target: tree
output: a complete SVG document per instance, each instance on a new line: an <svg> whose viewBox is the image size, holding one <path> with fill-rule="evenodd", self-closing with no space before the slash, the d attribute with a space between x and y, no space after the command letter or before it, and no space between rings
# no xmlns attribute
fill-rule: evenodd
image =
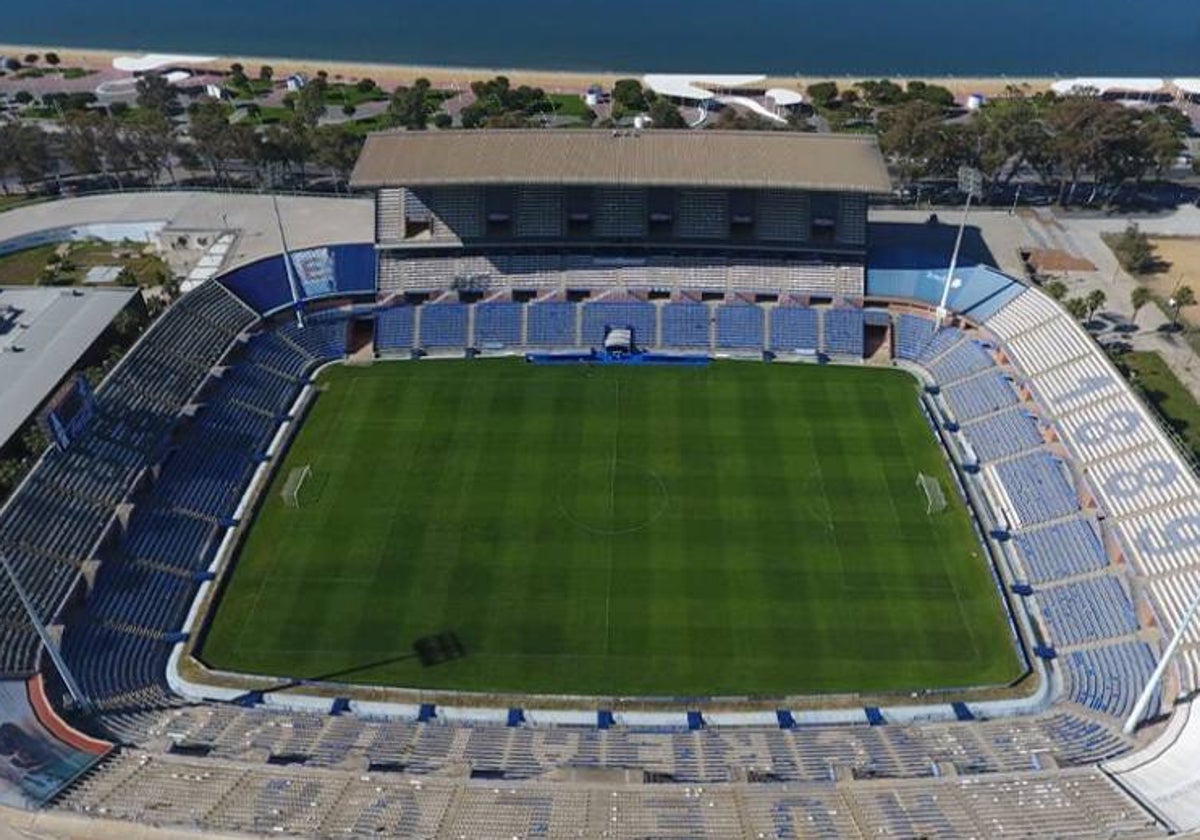
<svg viewBox="0 0 1200 840"><path fill-rule="evenodd" d="M925 101L940 108L946 109L954 107L956 103L953 93L948 89L942 86L928 83L918 80L912 80L907 83L905 98L910 101L915 100Z"/></svg>
<svg viewBox="0 0 1200 840"><path fill-rule="evenodd" d="M1120 105L1091 96L1078 95L1054 99L1047 109L1045 121L1049 136L1047 152L1059 174L1058 204L1066 206L1084 175L1091 174L1097 187L1101 182L1118 185L1128 177L1136 177L1144 171L1147 164L1145 154L1134 141L1135 125L1132 113Z"/></svg>
<svg viewBox="0 0 1200 840"><path fill-rule="evenodd" d="M273 79L274 73L273 66L264 64L260 67L259 74L259 79L265 82L269 82Z"/></svg>
<svg viewBox="0 0 1200 840"><path fill-rule="evenodd" d="M433 116L433 124L440 129L448 129L452 127L453 123L453 119L450 114L443 111L441 111Z"/></svg>
<svg viewBox="0 0 1200 840"><path fill-rule="evenodd" d="M1088 303L1084 298L1078 297L1075 297L1064 300L1063 304L1069 314L1075 319L1079 321L1086 320L1088 313Z"/></svg>
<svg viewBox="0 0 1200 840"><path fill-rule="evenodd" d="M157 112L163 115L170 115L178 112L178 92L167 80L164 76L156 73L147 73L137 80L136 85L137 96L136 100L138 107Z"/></svg>
<svg viewBox="0 0 1200 840"><path fill-rule="evenodd" d="M77 91L73 92L54 92L42 94L42 105L54 108L61 113L72 111L79 111L88 109L97 102L97 95L89 91Z"/></svg>
<svg viewBox="0 0 1200 840"><path fill-rule="evenodd" d="M632 78L625 78L616 80L612 90L612 103L623 112L644 112L648 106L645 91L639 80Z"/></svg>
<svg viewBox="0 0 1200 840"><path fill-rule="evenodd" d="M295 114L307 127L311 128L316 126L326 111L325 102L326 85L318 80L313 80L299 91L295 101Z"/></svg>
<svg viewBox="0 0 1200 840"><path fill-rule="evenodd" d="M883 107L897 104L904 99L904 90L892 80L882 79L880 80L866 80L858 82L857 86L861 91L868 104L878 107Z"/></svg>
<svg viewBox="0 0 1200 840"><path fill-rule="evenodd" d="M1184 285L1176 289L1170 301L1170 304L1173 312L1172 319L1172 331L1177 330L1181 309L1195 305L1196 301L1196 297L1194 292L1190 286Z"/></svg>
<svg viewBox="0 0 1200 840"><path fill-rule="evenodd" d="M368 94L375 90L377 86L375 81L370 78L362 78L355 84L355 88L359 93Z"/></svg>
<svg viewBox="0 0 1200 840"><path fill-rule="evenodd" d="M666 98L657 98L650 105L648 112L654 127L662 129L680 129L688 127L677 106Z"/></svg>
<svg viewBox="0 0 1200 840"><path fill-rule="evenodd" d="M1186 147L1183 137L1190 128L1185 116L1175 109L1164 106L1142 116L1137 128L1137 140L1143 147L1143 152L1156 176L1161 179L1169 168L1173 166ZM1180 117L1186 125L1180 126Z"/></svg>
<svg viewBox="0 0 1200 840"><path fill-rule="evenodd" d="M345 117L353 117L357 110L356 106L350 103L346 103L342 105L341 111Z"/></svg>
<svg viewBox="0 0 1200 840"><path fill-rule="evenodd" d="M172 183L176 183L174 168L174 155L178 144L171 121L159 111L146 111L137 114L125 125L125 132L134 153L137 166L144 171L147 177L153 184L164 171L168 174Z"/></svg>
<svg viewBox="0 0 1200 840"><path fill-rule="evenodd" d="M221 181L225 178L229 145L229 124L222 104L212 98L206 98L192 105L189 124L189 134L197 153L209 167L214 177Z"/></svg>
<svg viewBox="0 0 1200 840"><path fill-rule="evenodd" d="M542 89L523 85L513 89L507 77L498 76L491 80L471 82L471 88L476 100L461 111L460 117L464 128L474 128L484 126L503 128L527 127L534 124L533 116L553 112L553 106Z"/></svg>
<svg viewBox="0 0 1200 840"><path fill-rule="evenodd" d="M1043 291L1053 299L1060 302L1065 298L1068 291L1066 284L1059 280L1052 280L1044 284Z"/></svg>
<svg viewBox="0 0 1200 840"><path fill-rule="evenodd" d="M24 105L28 105L34 101L34 97L32 93L26 90L19 90L13 96L13 100L19 104Z"/></svg>
<svg viewBox="0 0 1200 840"><path fill-rule="evenodd" d="M880 144L883 151L897 164L902 180L907 182L927 174L931 157L936 156L943 140L943 122L941 109L927 102L918 100L898 105L884 112L880 118Z"/></svg>
<svg viewBox="0 0 1200 840"><path fill-rule="evenodd" d="M1092 320L1097 312L1104 306L1107 301L1107 297L1105 291L1096 289L1089 292L1085 299L1087 310L1087 320Z"/></svg>
<svg viewBox="0 0 1200 840"><path fill-rule="evenodd" d="M60 153L67 164L77 173L88 173L106 171L105 163L101 154L99 140L101 116L98 112L83 111L67 113L61 123L62 131L59 147Z"/></svg>
<svg viewBox="0 0 1200 840"><path fill-rule="evenodd" d="M1137 285L1130 291L1130 302L1132 309L1132 319L1136 321L1139 310L1151 302L1152 296L1150 291L1146 286Z"/></svg>
<svg viewBox="0 0 1200 840"><path fill-rule="evenodd" d="M321 126L314 130L312 140L312 156L315 163L329 170L336 183L347 181L355 163L362 144L362 139L347 131L341 126Z"/></svg>
<svg viewBox="0 0 1200 840"><path fill-rule="evenodd" d="M18 124L13 122L0 122L0 185L5 195L9 194L8 179L11 173L15 170L16 162L16 152L14 139Z"/></svg>
<svg viewBox="0 0 1200 840"><path fill-rule="evenodd" d="M18 459L0 459L0 500L6 497L21 481L26 470L24 464Z"/></svg>
<svg viewBox="0 0 1200 840"><path fill-rule="evenodd" d="M1123 232L1112 240L1111 248L1122 268L1134 274L1143 274L1151 271L1157 266L1157 258L1153 244L1136 223L1130 223Z"/></svg>
<svg viewBox="0 0 1200 840"><path fill-rule="evenodd" d="M18 177L28 192L32 183L43 181L55 166L47 134L39 125L27 123L18 123L9 138L12 145L13 165Z"/></svg>
<svg viewBox="0 0 1200 840"><path fill-rule="evenodd" d="M162 292L169 300L173 301L179 297L182 292L180 278L171 272L167 271L160 275L160 288Z"/></svg>
<svg viewBox="0 0 1200 840"><path fill-rule="evenodd" d="M60 63L60 58L56 52L48 52L44 54L44 59L46 63L56 68Z"/></svg>
<svg viewBox="0 0 1200 840"><path fill-rule="evenodd" d="M836 82L832 81L823 81L807 86L807 92L810 100L815 107L822 108L829 107L838 97L838 87Z"/></svg>
<svg viewBox="0 0 1200 840"><path fill-rule="evenodd" d="M49 444L49 440L37 423L31 422L25 428L21 436L21 443L23 448L27 455L33 458L39 457Z"/></svg>
<svg viewBox="0 0 1200 840"><path fill-rule="evenodd" d="M245 74L245 67L240 63L235 62L230 66L231 84L236 87L244 87L248 84L248 80Z"/></svg>
<svg viewBox="0 0 1200 840"><path fill-rule="evenodd" d="M1036 106L1031 100L1021 95L989 101L984 107L973 113L969 123L977 141L978 165L989 183L1007 183L1026 165L1035 166L1044 160L1047 135Z"/></svg>
<svg viewBox="0 0 1200 840"><path fill-rule="evenodd" d="M140 168L136 145L131 138L118 123L112 120L100 120L96 126L96 140L99 151L106 164L106 169L116 180L119 186L123 185L122 175Z"/></svg>
<svg viewBox="0 0 1200 840"><path fill-rule="evenodd" d="M722 108L718 114L716 120L707 126L717 130L773 130L777 126L754 114L746 114L733 107Z"/></svg>
<svg viewBox="0 0 1200 840"><path fill-rule="evenodd" d="M412 87L399 86L394 91L388 106L388 119L393 125L402 126L411 130L421 130L426 128L433 109L429 98L430 82L426 79L418 79Z"/></svg>

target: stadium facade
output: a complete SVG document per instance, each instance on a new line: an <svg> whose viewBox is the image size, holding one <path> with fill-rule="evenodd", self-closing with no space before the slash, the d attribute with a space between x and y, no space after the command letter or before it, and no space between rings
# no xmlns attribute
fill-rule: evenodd
<svg viewBox="0 0 1200 840"><path fill-rule="evenodd" d="M1045 294L983 267L965 270L950 295L950 321L934 323L940 272L920 266L871 271L865 196L887 184L871 141L746 134L381 135L370 139L353 180L378 192L377 242L321 248L240 267L188 294L156 323L96 393L96 420L66 451L49 451L0 514L0 543L42 620L53 625L87 702L69 699L7 587L0 650L10 683L28 684L40 738L64 745L70 761L44 750L46 771L9 782L29 800L97 816L228 831L336 836L824 836L1082 835L1144 837L1200 828L1200 720L1189 714L1200 668L1200 630L1193 628L1139 732L1127 736L1121 726L1200 582L1200 481L1144 406L1084 331ZM794 353L797 359L896 362L920 376L931 413L971 496L1026 648L1036 655L1038 692L1016 717L988 700L928 697L815 711L798 705L743 714L695 703L659 713L638 708L482 708L305 691L263 679L206 684L187 660L243 522L313 388L313 371L350 353L511 352L533 347L587 347L614 316L634 326L646 344L740 355ZM20 698L4 705L6 721L27 713Z"/></svg>
<svg viewBox="0 0 1200 840"><path fill-rule="evenodd" d="M568 134L518 131L466 133L447 138L417 133L374 134L368 141L352 177L353 186L377 190L376 239L380 249L379 290L424 295L450 287L465 292L492 294L504 290L530 297L571 286L619 285L657 291L754 292L766 288L847 297L862 296L867 240L867 195L889 189L888 175L875 143L858 137L735 132L678 133L674 132L593 131ZM693 268L691 280L675 269L685 264Z"/></svg>

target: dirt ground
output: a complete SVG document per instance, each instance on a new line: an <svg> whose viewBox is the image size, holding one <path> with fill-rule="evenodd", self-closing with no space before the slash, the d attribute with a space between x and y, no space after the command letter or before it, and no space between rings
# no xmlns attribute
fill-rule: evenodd
<svg viewBox="0 0 1200 840"><path fill-rule="evenodd" d="M1155 296L1165 301L1171 297L1175 289L1183 285L1189 286L1200 298L1200 238L1182 238L1152 237L1150 241L1156 247L1158 258L1169 266L1163 271L1142 277L1141 282L1149 288ZM1200 303L1180 310L1182 318L1192 325L1200 325Z"/></svg>

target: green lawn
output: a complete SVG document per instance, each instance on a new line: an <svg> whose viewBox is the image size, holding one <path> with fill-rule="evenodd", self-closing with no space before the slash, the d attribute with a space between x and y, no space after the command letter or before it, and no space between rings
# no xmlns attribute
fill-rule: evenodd
<svg viewBox="0 0 1200 840"><path fill-rule="evenodd" d="M390 98L390 94L379 87L375 87L366 91L359 90L355 84L332 84L327 87L325 98L327 105L339 107L344 104L360 105L366 102L385 101Z"/></svg>
<svg viewBox="0 0 1200 840"><path fill-rule="evenodd" d="M214 617L201 657L215 667L283 676L447 689L675 695L773 694L997 684L1020 675L999 598L942 455L919 408L916 383L900 371L719 362L707 368L534 367L518 360L385 362L366 368L334 368L266 497ZM412 654L414 640L440 633L457 633L466 655L435 666L422 666ZM939 475L951 508L929 517L917 472ZM298 511L284 506L279 492L293 468L312 465Z"/></svg>
<svg viewBox="0 0 1200 840"><path fill-rule="evenodd" d="M89 268L100 266L112 266L129 267L139 284L145 286L158 285L162 272L168 271L166 265L158 256L142 254L143 245L133 244L127 247L117 244L91 240L70 243L67 261L59 264L57 276L51 279L45 270L60 247L60 243L49 243L0 256L0 285L73 285L82 283Z"/></svg>
<svg viewBox="0 0 1200 840"><path fill-rule="evenodd" d="M1172 428L1196 455L1200 457L1200 406L1175 375L1161 356L1153 352L1131 352L1123 355L1117 360L1125 375L1137 385L1150 403L1154 405Z"/></svg>
<svg viewBox="0 0 1200 840"><path fill-rule="evenodd" d="M0 256L0 285L34 285L41 279L43 270L57 249L56 242L25 249Z"/></svg>
<svg viewBox="0 0 1200 840"><path fill-rule="evenodd" d="M574 94L551 94L546 95L553 105L556 113L562 116L576 117L582 119L589 116L590 110L582 97Z"/></svg>

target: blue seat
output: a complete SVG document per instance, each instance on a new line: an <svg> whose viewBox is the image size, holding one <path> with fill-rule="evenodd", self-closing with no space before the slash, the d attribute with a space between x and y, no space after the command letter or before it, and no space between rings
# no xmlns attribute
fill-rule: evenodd
<svg viewBox="0 0 1200 840"><path fill-rule="evenodd" d="M575 330L576 305L570 302L556 301L549 301L529 305L527 317L527 344L536 347L572 346L576 345Z"/></svg>
<svg viewBox="0 0 1200 840"><path fill-rule="evenodd" d="M1150 647L1145 642L1135 641L1073 651L1059 659L1065 669L1070 699L1092 710L1122 718L1127 717L1132 711L1138 695L1148 680L1155 666L1155 657ZM1149 710L1152 715L1161 707L1161 682L1151 700Z"/></svg>
<svg viewBox="0 0 1200 840"><path fill-rule="evenodd" d="M1018 404L1018 396L1007 377L998 373L992 376L980 376L959 384L942 387L942 393L946 400L954 417L962 424L976 418Z"/></svg>
<svg viewBox="0 0 1200 840"><path fill-rule="evenodd" d="M771 335L770 348L775 351L797 350L814 352L818 349L819 335L818 311L808 307L778 306L771 313Z"/></svg>
<svg viewBox="0 0 1200 840"><path fill-rule="evenodd" d="M1037 590L1034 596L1051 642L1060 646L1070 646L1133 633L1138 629L1137 617L1128 595L1118 579L1111 575L1074 582L1057 587Z"/></svg>
<svg viewBox="0 0 1200 840"><path fill-rule="evenodd" d="M1037 420L1022 409L1015 408L1004 412L986 417L962 426L962 431L975 450L981 461L992 461L1036 448L1043 443Z"/></svg>
<svg viewBox="0 0 1200 840"><path fill-rule="evenodd" d="M701 303L689 302L672 302L664 305L661 313L662 321L662 345L669 347L704 348L709 346L709 334L710 312L709 307Z"/></svg>
<svg viewBox="0 0 1200 840"><path fill-rule="evenodd" d="M911 361L918 359L928 343L933 337L935 323L929 319L906 313L901 313L896 321L895 340L895 353L897 357Z"/></svg>
<svg viewBox="0 0 1200 840"><path fill-rule="evenodd" d="M764 309L754 304L737 303L720 305L716 308L717 328L716 345L722 348L748 350L761 350L764 346Z"/></svg>
<svg viewBox="0 0 1200 840"><path fill-rule="evenodd" d="M1078 495L1066 477L1062 466L1055 458L1044 452L1036 452L994 465L995 474L1009 496L1022 525L1026 526L1067 516L1080 509Z"/></svg>
<svg viewBox="0 0 1200 840"><path fill-rule="evenodd" d="M1109 564L1101 541L1092 526L1082 518L1076 518L1034 530L1019 532L1013 537L1013 544L1025 573L1025 578L1032 583L1042 583L1099 570Z"/></svg>
<svg viewBox="0 0 1200 840"><path fill-rule="evenodd" d="M456 303L429 304L421 308L419 344L424 347L465 347L467 343L468 310L465 304Z"/></svg>
<svg viewBox="0 0 1200 840"><path fill-rule="evenodd" d="M861 358L864 351L864 326L862 310L851 308L834 308L824 311L824 349L827 354L851 356Z"/></svg>
<svg viewBox="0 0 1200 840"><path fill-rule="evenodd" d="M375 337L376 347L380 352L403 350L409 350L413 347L414 329L413 308L408 306L395 306L378 311L376 315L376 333Z"/></svg>
<svg viewBox="0 0 1200 840"><path fill-rule="evenodd" d="M478 304L475 308L475 331L474 341L477 346L496 344L507 346L516 346L521 344L521 321L523 305L515 302L490 302Z"/></svg>
<svg viewBox="0 0 1200 840"><path fill-rule="evenodd" d="M928 369L937 382L946 385L994 366L994 361L977 341L967 339L953 346L939 358L927 364Z"/></svg>

